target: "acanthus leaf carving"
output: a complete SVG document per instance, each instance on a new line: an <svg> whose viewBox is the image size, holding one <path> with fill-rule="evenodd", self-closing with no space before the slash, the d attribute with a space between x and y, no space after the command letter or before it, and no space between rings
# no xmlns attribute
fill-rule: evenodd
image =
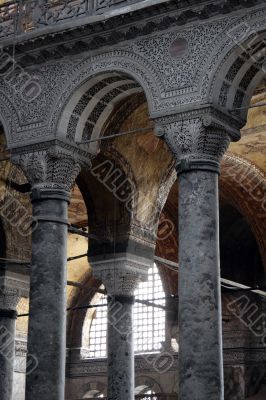
<svg viewBox="0 0 266 400"><path fill-rule="evenodd" d="M148 271L151 266L151 262L146 259L136 257L132 258L128 254L120 257L107 259L108 260L93 261L89 260L93 270L93 276L97 279L101 280L105 286L109 295L133 295L135 290L137 287L139 282L147 280Z"/></svg>
<svg viewBox="0 0 266 400"><path fill-rule="evenodd" d="M12 162L17 165L20 166L26 176L33 187L37 187L43 189L60 189L69 193L81 169L81 165L84 164L84 154L80 157L75 147L68 146L64 147L57 144L53 144L42 148L33 146L25 147L23 151L13 151L12 156ZM90 165L90 158L88 154L88 159L87 164Z"/></svg>
<svg viewBox="0 0 266 400"><path fill-rule="evenodd" d="M207 115L195 116L191 118L191 116L187 119L180 119L176 115L176 119L172 117L169 119L166 117L158 121L157 126L157 135L163 137L174 156L175 160L177 164L183 161L190 163L211 163L219 165L223 156L229 145L230 141L230 137L225 128L221 125L217 123L213 123L212 118Z"/></svg>

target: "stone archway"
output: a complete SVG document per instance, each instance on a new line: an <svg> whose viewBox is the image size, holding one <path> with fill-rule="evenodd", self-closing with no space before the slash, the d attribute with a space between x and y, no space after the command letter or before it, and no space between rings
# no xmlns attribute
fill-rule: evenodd
<svg viewBox="0 0 266 400"><path fill-rule="evenodd" d="M64 137L67 130L66 136L70 139L77 140L82 140L82 131L86 138L95 138L101 135L99 131L103 128L112 110L114 104L134 93L144 91L151 113L155 110L160 98L160 81L157 75L156 71L150 63L139 55L123 50L106 53L85 59L78 65L70 79L70 84L62 90L53 106L50 121L50 129L56 132L58 137ZM84 132L85 119L91 117L93 118L91 129L87 127ZM97 146L91 146L92 150L97 152ZM86 105L93 95L94 101Z"/></svg>
<svg viewBox="0 0 266 400"><path fill-rule="evenodd" d="M244 124L247 117L247 108L256 87L265 75L266 71L264 64L266 55L265 50L266 24L265 26L265 9L259 9L236 19L227 26L222 39L217 40L216 46L217 52L211 63L212 69L208 85L208 101L218 106L223 110L229 111L232 117L240 121Z"/></svg>

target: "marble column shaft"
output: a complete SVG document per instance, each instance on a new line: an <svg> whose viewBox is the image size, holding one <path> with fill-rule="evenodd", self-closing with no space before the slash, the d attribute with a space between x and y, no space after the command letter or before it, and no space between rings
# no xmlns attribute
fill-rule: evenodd
<svg viewBox="0 0 266 400"><path fill-rule="evenodd" d="M127 254L121 254L116 257L111 257L102 261L91 262L94 277L101 280L105 286L108 294L108 308L107 315L108 319L107 340L108 374L108 400L134 400L135 379L134 368L134 351L133 316L134 292L139 282L147 279L147 274L152 262L140 257Z"/></svg>
<svg viewBox="0 0 266 400"><path fill-rule="evenodd" d="M123 399L134 400L134 353L133 330L133 310L134 296L110 296L108 300L108 323L107 338L108 360L108 400L121 400Z"/></svg>
<svg viewBox="0 0 266 400"><path fill-rule="evenodd" d="M158 123L157 134L163 136L175 158L179 185L179 275L178 279L179 291L179 400L224 400L223 382L221 298L220 284L218 196L218 177L221 161L230 141L229 135L223 125L223 121L218 121L216 115L212 116L212 110L197 110L162 119Z"/></svg>
<svg viewBox="0 0 266 400"><path fill-rule="evenodd" d="M37 220L37 225L32 235L32 261L30 287L30 311L28 341L28 353L36 358L38 363L33 371L26 377L26 400L64 400L66 343L66 285L67 281L66 274L67 250L67 221L68 199L67 193L58 193L52 190L44 193L43 197L33 199L33 215Z"/></svg>
<svg viewBox="0 0 266 400"><path fill-rule="evenodd" d="M222 334L221 323L221 308L220 285L218 207L218 174L208 171L191 171L179 175L179 341L179 370L180 388L179 399L184 400L223 400Z"/></svg>
<svg viewBox="0 0 266 400"><path fill-rule="evenodd" d="M0 400L12 400L13 384L14 369L15 355L15 342L16 320L17 314L15 310L9 309L4 309L0 308Z"/></svg>
<svg viewBox="0 0 266 400"><path fill-rule="evenodd" d="M32 263L30 277L30 298L27 365L31 366L33 357L36 361L35 366L27 371L26 382L26 400L64 400L65 384L66 338L66 320L67 250L68 218L68 206L71 189L80 170L79 157L79 150L75 147L56 140L42 144L42 148L31 146L20 149L16 152L12 150L12 161L21 167L30 182L32 189L32 208L34 224L32 235Z"/></svg>

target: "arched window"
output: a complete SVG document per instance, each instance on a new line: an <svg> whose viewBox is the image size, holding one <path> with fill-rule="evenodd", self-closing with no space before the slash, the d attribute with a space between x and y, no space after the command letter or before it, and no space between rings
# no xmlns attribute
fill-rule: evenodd
<svg viewBox="0 0 266 400"><path fill-rule="evenodd" d="M152 395L156 393L151 389L146 386L139 387L135 388L135 395Z"/></svg>
<svg viewBox="0 0 266 400"><path fill-rule="evenodd" d="M149 306L136 302L133 309L134 323L134 328L135 352L139 353L159 351L161 347L161 342L165 341L165 310L159 307ZM143 300L148 300L156 305L164 307L165 305L165 295L157 266L154 264L152 268L149 270L147 282L141 282L135 292L136 299Z"/></svg>
<svg viewBox="0 0 266 400"><path fill-rule="evenodd" d="M155 263L148 273L148 278L147 282L141 282L135 292L136 299L143 300L147 300L155 305L151 306L146 305L136 302L133 309L134 325L135 353L156 352L160 351L161 344L165 339L165 295L157 266ZM84 347L89 349L89 357L92 358L106 357L107 315L107 300L106 296L102 296L95 305L97 305L92 316L89 310L86 317L91 319L89 339L86 331L88 324L85 319L82 335L82 343Z"/></svg>

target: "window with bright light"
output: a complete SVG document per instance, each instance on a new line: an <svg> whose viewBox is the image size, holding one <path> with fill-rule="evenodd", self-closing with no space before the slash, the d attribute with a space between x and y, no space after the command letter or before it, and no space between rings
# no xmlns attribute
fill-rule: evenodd
<svg viewBox="0 0 266 400"><path fill-rule="evenodd" d="M136 302L133 307L134 327L135 353L156 352L160 351L161 347L161 343L165 341L165 295L157 266L155 263L148 273L148 282L141 282L135 292L135 298L153 303L153 306L150 306ZM83 337L82 339L83 347L88 347L90 358L95 358L106 357L107 314L107 300L106 296L102 296L95 305L104 305L101 307L96 307L92 316L88 310L87 316L91 319L89 339L86 339L88 335L84 328L88 329L88 325L85 320L83 331Z"/></svg>
<svg viewBox="0 0 266 400"><path fill-rule="evenodd" d="M91 326L89 339L90 343L89 344L89 357L98 358L106 356L106 346L107 324L107 297L103 295L97 305L104 305L101 307L97 307L95 310Z"/></svg>
<svg viewBox="0 0 266 400"><path fill-rule="evenodd" d="M159 351L161 347L161 342L165 340L165 310L159 307L163 307L165 306L165 295L159 273L155 263L154 266L149 270L148 281L140 283L135 293L136 299L143 300L147 300L158 306L158 307L144 305L136 302L133 309L134 321L134 329L135 351L137 353Z"/></svg>

